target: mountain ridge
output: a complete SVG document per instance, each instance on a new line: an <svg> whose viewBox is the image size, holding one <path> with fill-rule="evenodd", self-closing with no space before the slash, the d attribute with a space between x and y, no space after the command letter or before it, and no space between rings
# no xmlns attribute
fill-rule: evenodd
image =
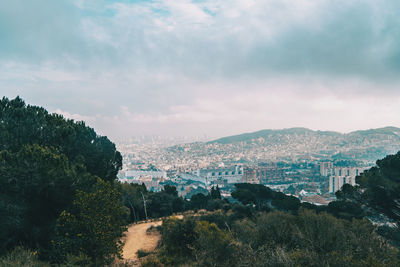
<svg viewBox="0 0 400 267"><path fill-rule="evenodd" d="M397 153L400 149L400 128L390 126L364 130L359 130L348 133L342 133L331 131L316 131L305 128L291 128L276 130L269 129L237 135L229 136L206 142L200 142L188 143L165 148L163 157L175 160L184 164L188 162L195 162L205 165L218 161L230 165L240 163L253 163L269 161L278 161L295 162L303 160L313 161L324 160L359 160L369 163L373 163L387 155Z"/></svg>
<svg viewBox="0 0 400 267"><path fill-rule="evenodd" d="M347 133L342 133L334 131L330 131L314 130L308 128L302 127L297 127L278 129L265 129L257 131L228 136L223 137L210 141L204 143L208 144L217 143L223 144L227 144L246 141L261 138L267 137L272 134L316 134L330 136L350 136L359 134L360 135L383 134L388 134L398 136L400 137L400 128L392 126L386 126L386 127L366 129L367 130L357 130Z"/></svg>

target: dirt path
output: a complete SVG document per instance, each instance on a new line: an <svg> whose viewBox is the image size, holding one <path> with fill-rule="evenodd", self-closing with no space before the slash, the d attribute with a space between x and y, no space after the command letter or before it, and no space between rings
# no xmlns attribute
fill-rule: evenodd
<svg viewBox="0 0 400 267"><path fill-rule="evenodd" d="M127 232L125 232L125 243L122 254L124 260L131 263L135 266L139 264L139 260L137 256L137 251L140 250L152 251L156 248L161 236L159 233L154 232L150 234L146 234L146 230L152 226L158 226L162 224L161 219L160 221L148 222L149 223L136 224L129 227ZM174 218L182 219L183 217L182 215L178 215Z"/></svg>
<svg viewBox="0 0 400 267"><path fill-rule="evenodd" d="M149 234L146 233L146 230L152 226L158 226L162 224L162 221L158 221L154 222L151 222L134 225L128 228L128 230L126 233L126 237L122 255L123 255L123 259L132 261L132 260L138 260L137 253L138 250L142 250L151 251L155 249L161 236L155 233Z"/></svg>

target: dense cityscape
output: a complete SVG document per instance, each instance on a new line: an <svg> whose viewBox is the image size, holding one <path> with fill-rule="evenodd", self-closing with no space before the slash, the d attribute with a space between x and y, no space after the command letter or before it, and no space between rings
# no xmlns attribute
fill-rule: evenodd
<svg viewBox="0 0 400 267"><path fill-rule="evenodd" d="M400 129L392 127L353 132L348 134L314 131L302 128L296 128L280 130L269 130L218 139L214 141L201 141L201 138L184 138L138 137L119 143L118 147L123 155L124 168L119 174L120 180L132 183L144 183L146 187L154 191L160 191L166 184L176 186L180 195L189 198L194 194L201 192L207 194L211 187L218 186L225 197L229 197L236 183L243 183L262 184L279 191L298 197L302 200L316 204L326 204L335 199L335 193L345 184L355 185L355 178L365 170L373 166L376 160L388 154L392 154L400 149ZM200 141L193 142L187 142L194 139Z"/></svg>

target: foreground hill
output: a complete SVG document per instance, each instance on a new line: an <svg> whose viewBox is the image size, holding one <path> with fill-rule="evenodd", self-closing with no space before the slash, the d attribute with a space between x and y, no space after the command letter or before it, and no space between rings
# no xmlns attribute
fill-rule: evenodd
<svg viewBox="0 0 400 267"><path fill-rule="evenodd" d="M278 130L264 130L221 138L213 141L203 143L201 142L175 146L167 149L167 153L172 157L177 158L187 158L199 160L209 157L219 158L221 161L234 162L254 162L262 160L330 159L358 159L372 162L388 154L392 154L400 150L400 128L392 127L356 131L345 134L337 132L327 131L315 131L304 128L294 128Z"/></svg>

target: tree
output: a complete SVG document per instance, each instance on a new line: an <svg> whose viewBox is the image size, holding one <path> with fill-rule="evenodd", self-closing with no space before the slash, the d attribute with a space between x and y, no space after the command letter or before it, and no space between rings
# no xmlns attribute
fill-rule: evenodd
<svg viewBox="0 0 400 267"><path fill-rule="evenodd" d="M167 185L166 186L165 184L164 189L163 191L167 194L172 195L170 196L177 197L178 195L178 193L175 186Z"/></svg>
<svg viewBox="0 0 400 267"><path fill-rule="evenodd" d="M120 184L120 190L122 193L122 199L123 203L130 211L130 216L129 214L130 219L129 222L135 222L141 220L145 217L145 213L144 209L142 196L141 193L142 193L147 197L148 192L144 184L123 183L124 184Z"/></svg>
<svg viewBox="0 0 400 267"><path fill-rule="evenodd" d="M52 147L58 150L60 154L65 154L71 163L83 164L89 173L98 176L107 181L112 181L116 179L116 175L122 166L122 156L116 149L114 144L106 137L97 135L94 129L86 126L84 122L76 122L72 120L66 120L63 116L56 114L49 114L44 108L35 106L26 105L20 97L10 100L4 97L0 102L0 149L16 152L24 145L39 144L37 145Z"/></svg>
<svg viewBox="0 0 400 267"><path fill-rule="evenodd" d="M196 237L195 229L196 225L196 221L192 218L188 218L181 220L174 218L164 219L162 226L162 240L161 238L162 249L161 253L170 259L169 265L174 265L183 258L192 258L193 247Z"/></svg>
<svg viewBox="0 0 400 267"><path fill-rule="evenodd" d="M194 256L197 263L201 266L233 266L235 261L233 256L235 251L232 240L228 233L218 228L218 226L214 223L210 223L206 221L198 221L195 229L195 233L197 237L194 243Z"/></svg>
<svg viewBox="0 0 400 267"><path fill-rule="evenodd" d="M75 189L79 186L82 180L89 180L93 178L86 173L82 173L71 167L66 156L58 153L57 150L36 145L25 145L16 153L5 151L0 152L0 235L0 250L8 249L16 245L21 242L27 246L34 248L40 248L47 249L56 220L62 210L71 204Z"/></svg>
<svg viewBox="0 0 400 267"><path fill-rule="evenodd" d="M221 199L221 195L220 190L218 186L218 184L216 187L212 187L211 190L210 195L211 199Z"/></svg>
<svg viewBox="0 0 400 267"><path fill-rule="evenodd" d="M371 218L381 223L384 222L392 222L397 224L400 220L400 192L400 151L397 154L388 156L383 159L376 162L376 166L366 171L356 178L356 182L358 186L353 187L349 185L344 186L337 194L338 199L353 202L362 207L363 207L365 213Z"/></svg>
<svg viewBox="0 0 400 267"><path fill-rule="evenodd" d="M61 254L61 259L69 253L74 255L78 255L82 252L91 258L93 266L101 266L105 264L109 264L116 256L120 256L123 244L120 240L123 233L126 229L123 217L125 212L120 201L121 194L109 183L99 179L91 192L77 191L73 206L70 211L63 211L60 216L57 222L57 238L54 245L57 252Z"/></svg>
<svg viewBox="0 0 400 267"><path fill-rule="evenodd" d="M68 120L57 114L50 114L42 107L26 105L22 99L18 97L12 100L6 98L0 99L0 254L18 245L23 245L34 249L38 249L41 257L48 257L50 242L54 234L56 221L62 211L71 209L76 190L87 192L91 191L96 183L98 177L111 183L116 180L116 176L122 165L122 158L112 142L106 137L97 135L94 129L86 126L84 122L76 122L72 120Z"/></svg>
<svg viewBox="0 0 400 267"><path fill-rule="evenodd" d="M289 211L297 211L300 206L300 202L297 198L292 196L288 196L280 192L276 192L267 187L263 185L257 184L251 184L244 183L240 184L235 184L236 190L232 193L232 197L238 200L242 203L246 205L251 204L255 205L257 210L263 210L268 211L272 209L276 209Z"/></svg>
<svg viewBox="0 0 400 267"><path fill-rule="evenodd" d="M194 195L193 195L190 200L190 205L192 209L205 209L207 205L208 197L201 193L199 193Z"/></svg>

